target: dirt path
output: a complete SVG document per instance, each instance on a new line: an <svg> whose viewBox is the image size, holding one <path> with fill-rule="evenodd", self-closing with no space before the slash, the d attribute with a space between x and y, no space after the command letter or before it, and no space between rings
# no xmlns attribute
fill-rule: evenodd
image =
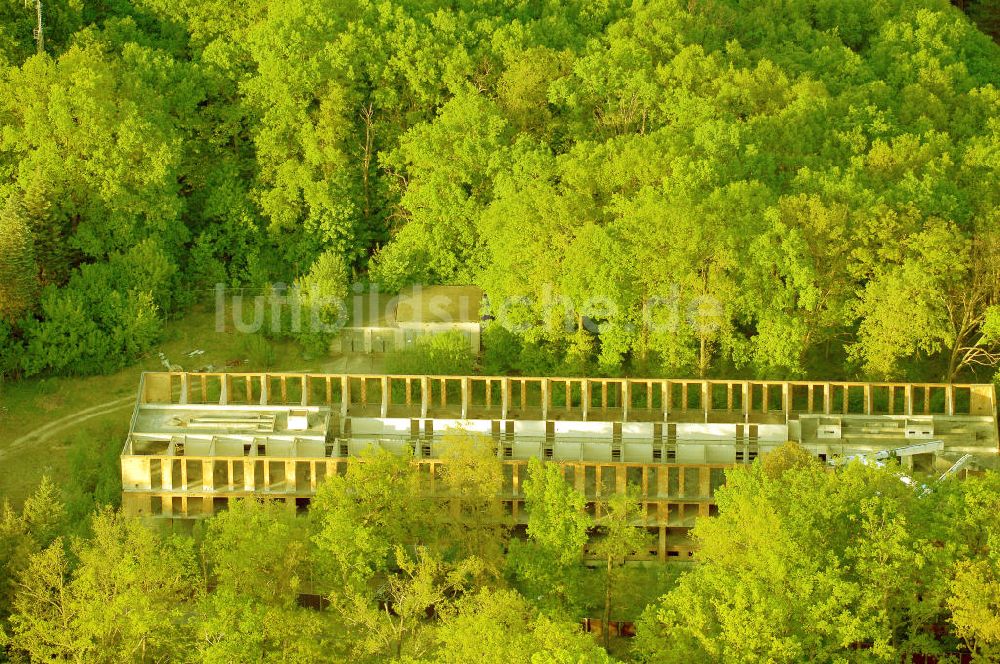
<svg viewBox="0 0 1000 664"><path fill-rule="evenodd" d="M97 405L71 414L50 422L14 440L10 443L0 448L0 459L26 446L31 444L44 442L61 431L76 425L80 422L131 407L135 401L135 396L128 396Z"/></svg>
<svg viewBox="0 0 1000 664"><path fill-rule="evenodd" d="M0 441L0 460L29 445L43 443L60 432L87 420L105 415L132 407L135 402L135 396L127 396L100 404L65 416L50 422L27 433L6 444ZM292 373L307 373L317 370L313 368L307 368L288 371Z"/></svg>

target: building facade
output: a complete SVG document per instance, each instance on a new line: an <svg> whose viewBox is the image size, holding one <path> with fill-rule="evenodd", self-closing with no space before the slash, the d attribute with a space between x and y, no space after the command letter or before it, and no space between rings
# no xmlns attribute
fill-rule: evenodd
<svg viewBox="0 0 1000 664"><path fill-rule="evenodd" d="M130 514L157 519L188 519L212 515L234 498L258 494L304 509L324 477L345 472L350 461L371 446L412 454L421 471L433 478L450 428L477 432L492 439L505 472L504 505L514 523L524 522L522 484L530 457L561 463L566 479L588 499L588 511L598 517L607 496L635 485L644 509L640 524L657 535L647 557L663 559L692 555L687 535L696 517L713 514L715 490L725 482L725 468L750 461L787 441L798 441L822 460L889 449L930 440L941 441L937 452L905 457L906 464L930 471L947 469L958 456L973 454L979 467L996 467L998 459L995 394L991 385L462 376L402 376L283 373L207 373L159 372L143 374L122 458L123 508Z"/></svg>

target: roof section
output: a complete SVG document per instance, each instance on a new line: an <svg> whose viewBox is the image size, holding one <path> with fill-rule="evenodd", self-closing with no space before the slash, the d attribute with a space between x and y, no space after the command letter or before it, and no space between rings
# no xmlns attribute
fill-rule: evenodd
<svg viewBox="0 0 1000 664"><path fill-rule="evenodd" d="M480 320L480 309L483 299L483 291L475 286L433 286L425 287L417 285L401 292L394 313L394 319L397 324L430 323L474 323Z"/></svg>

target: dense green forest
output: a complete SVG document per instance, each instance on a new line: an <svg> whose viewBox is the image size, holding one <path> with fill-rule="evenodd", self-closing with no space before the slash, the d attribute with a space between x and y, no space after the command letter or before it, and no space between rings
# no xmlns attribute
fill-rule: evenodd
<svg viewBox="0 0 1000 664"><path fill-rule="evenodd" d="M392 291L412 282L481 284L499 315L486 337L491 369L529 372L951 378L963 373L991 379L1000 339L1000 56L997 0L877 0L679 0L576 2L245 0L43 0L43 40L35 41L36 2L2 0L0 18L0 373L16 376L102 372L128 363L154 346L165 317L180 315L217 283L256 288L272 283L320 283L336 294L355 281Z"/></svg>
<svg viewBox="0 0 1000 664"><path fill-rule="evenodd" d="M942 655L966 651L982 664L1000 659L1000 474L914 485L900 481L898 468L852 463L832 473L794 443L748 466L732 469L717 495L720 516L700 520L695 528L698 564L623 565L624 558L646 546L642 530L630 525L637 506L625 493L608 500L595 523L558 464L532 461L524 490L529 517L526 531L514 531L495 500L503 468L488 446L468 438L456 441L434 488L408 459L385 452L370 455L322 483L307 515L275 502L245 500L189 531L154 531L107 508L86 519L72 518L76 500L46 480L18 513L8 508L0 514L0 645L12 660L94 662L344 662L592 664L618 661L689 664L716 662L830 663L911 662L913 654ZM584 616L637 621L637 638L613 640L610 651L577 623Z"/></svg>

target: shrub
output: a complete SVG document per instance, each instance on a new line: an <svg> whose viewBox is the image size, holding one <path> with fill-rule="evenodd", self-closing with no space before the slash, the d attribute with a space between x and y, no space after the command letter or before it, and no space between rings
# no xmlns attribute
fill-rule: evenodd
<svg viewBox="0 0 1000 664"><path fill-rule="evenodd" d="M429 334L418 337L412 346L390 354L385 363L388 373L405 374L424 374L465 375L471 373L474 367L474 359L468 339L462 332L456 330L437 334Z"/></svg>

